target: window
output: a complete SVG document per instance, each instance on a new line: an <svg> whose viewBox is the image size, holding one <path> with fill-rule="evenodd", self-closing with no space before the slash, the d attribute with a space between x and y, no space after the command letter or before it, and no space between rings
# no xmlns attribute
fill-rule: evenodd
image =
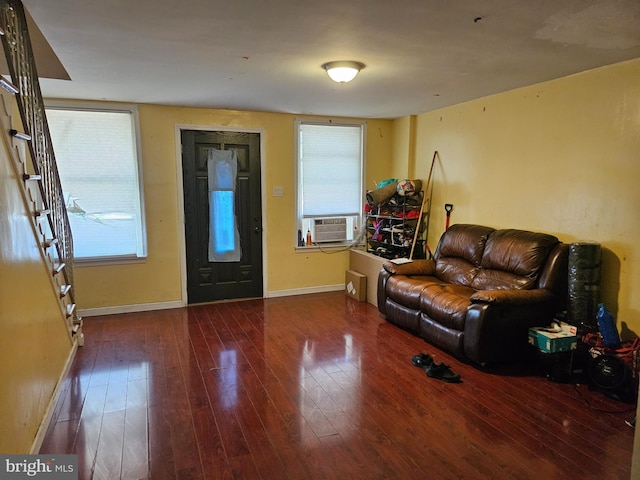
<svg viewBox="0 0 640 480"><path fill-rule="evenodd" d="M364 151L364 140L365 126L364 122L356 123L317 122L296 120L297 153L297 205L298 225L304 241L309 231L314 243L341 241L352 241L354 237L354 230L359 226L363 203Z"/></svg>
<svg viewBox="0 0 640 480"><path fill-rule="evenodd" d="M74 241L74 257L79 260L98 260L107 261L142 258L146 256L146 244L137 135L137 111L134 107L118 109L92 109L56 104L47 106L46 113Z"/></svg>

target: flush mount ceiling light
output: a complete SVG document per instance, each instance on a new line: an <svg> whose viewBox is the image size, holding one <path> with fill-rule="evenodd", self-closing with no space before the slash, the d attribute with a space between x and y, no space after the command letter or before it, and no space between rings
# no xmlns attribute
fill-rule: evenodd
<svg viewBox="0 0 640 480"><path fill-rule="evenodd" d="M363 63L355 61L335 61L331 62L327 62L321 66L327 73L330 78L336 82L341 83L345 83L353 80L358 73L366 66Z"/></svg>

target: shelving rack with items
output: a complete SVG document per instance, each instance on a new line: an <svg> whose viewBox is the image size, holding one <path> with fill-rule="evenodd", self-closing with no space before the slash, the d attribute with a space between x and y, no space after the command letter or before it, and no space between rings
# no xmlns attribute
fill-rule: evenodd
<svg viewBox="0 0 640 480"><path fill-rule="evenodd" d="M367 194L367 216L366 220L367 238L367 252L389 259L402 258L425 258L425 218L428 214L428 209L423 208L424 193L421 189L421 182L417 180L403 180L399 182L393 182Z"/></svg>

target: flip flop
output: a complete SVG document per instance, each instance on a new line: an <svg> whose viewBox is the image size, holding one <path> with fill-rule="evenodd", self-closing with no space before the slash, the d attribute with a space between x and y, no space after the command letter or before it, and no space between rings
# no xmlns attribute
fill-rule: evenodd
<svg viewBox="0 0 640 480"><path fill-rule="evenodd" d="M432 363L430 367L426 370L427 376L441 380L445 382L452 383L459 383L461 379L461 375L453 373L449 366L443 363L438 364Z"/></svg>
<svg viewBox="0 0 640 480"><path fill-rule="evenodd" d="M428 368L433 364L433 360L431 356L427 354L421 353L412 357L412 363L414 366L422 368L426 370Z"/></svg>

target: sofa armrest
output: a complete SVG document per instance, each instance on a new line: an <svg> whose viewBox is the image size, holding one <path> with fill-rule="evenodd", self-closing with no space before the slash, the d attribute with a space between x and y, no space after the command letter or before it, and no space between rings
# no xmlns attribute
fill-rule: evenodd
<svg viewBox="0 0 640 480"><path fill-rule="evenodd" d="M464 353L471 360L480 365L497 363L519 356L528 349L528 327L549 325L562 302L560 298L547 289L536 289L532 290L495 290L479 291L472 295L472 302L467 311L464 328Z"/></svg>
<svg viewBox="0 0 640 480"><path fill-rule="evenodd" d="M396 264L390 261L385 262L383 265L384 270L393 275L402 275L425 276L433 276L435 273L435 262L430 259L417 259L408 263L400 264Z"/></svg>
<svg viewBox="0 0 640 480"><path fill-rule="evenodd" d="M383 316L386 315L386 288L387 280L393 275L383 268L379 272L378 278L377 293L377 299L378 307L379 311Z"/></svg>
<svg viewBox="0 0 640 480"><path fill-rule="evenodd" d="M484 290L478 291L471 296L471 303L478 303L514 305L521 305L551 302L555 299L555 295L550 290L544 289L533 289L531 290Z"/></svg>

